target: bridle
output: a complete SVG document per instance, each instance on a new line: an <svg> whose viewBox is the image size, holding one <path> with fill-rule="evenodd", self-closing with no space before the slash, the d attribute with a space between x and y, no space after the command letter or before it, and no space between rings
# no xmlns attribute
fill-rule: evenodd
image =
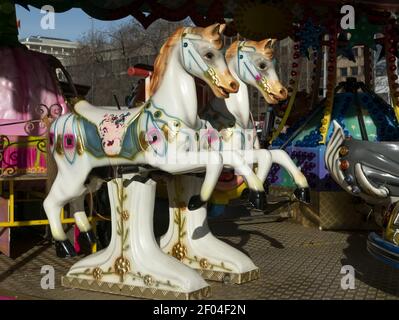
<svg viewBox="0 0 399 320"><path fill-rule="evenodd" d="M205 77L209 79L212 84L219 87L221 82L219 77L218 77L214 68L208 65L194 47L192 40L202 40L202 36L197 34L190 33L186 31L182 34L181 41L181 47L183 62L183 67L188 73L191 68L192 70L191 63L195 63L203 73Z"/></svg>
<svg viewBox="0 0 399 320"><path fill-rule="evenodd" d="M257 50L253 47L245 45L245 41L241 41L238 46L237 57L238 75L241 79L245 78L244 76L244 72L248 72L253 78L256 82L259 88L263 91L270 95L273 95L270 85L266 77L259 73L255 66L254 66L249 58L249 53L257 52L255 51Z"/></svg>

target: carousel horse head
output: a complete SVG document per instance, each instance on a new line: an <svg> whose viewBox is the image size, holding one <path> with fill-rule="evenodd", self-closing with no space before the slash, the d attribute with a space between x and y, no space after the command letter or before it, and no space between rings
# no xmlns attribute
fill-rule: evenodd
<svg viewBox="0 0 399 320"><path fill-rule="evenodd" d="M154 65L154 72L150 87L150 97L154 94L159 86L166 68L169 63L168 59L173 54L177 55L177 58L185 71L192 76L199 78L207 83L218 98L228 98L230 93L236 93L239 88L239 84L229 71L222 50L223 46L222 35L226 25L217 23L205 28L199 27L195 27L179 28L168 40L161 49L160 54L157 58Z"/></svg>
<svg viewBox="0 0 399 320"><path fill-rule="evenodd" d="M255 41L235 41L226 52L226 59L230 66L235 72L240 80L259 89L267 102L270 104L274 104L287 99L288 91L281 83L275 70L274 51L273 46L276 41L275 39L268 39L257 42Z"/></svg>

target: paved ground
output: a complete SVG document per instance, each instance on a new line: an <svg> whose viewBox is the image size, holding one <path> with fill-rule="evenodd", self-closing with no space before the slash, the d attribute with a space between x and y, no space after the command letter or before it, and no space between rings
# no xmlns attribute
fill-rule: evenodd
<svg viewBox="0 0 399 320"><path fill-rule="evenodd" d="M241 285L211 283L214 299L399 299L399 271L387 266L371 257L366 250L367 233L351 232L329 232L306 228L287 220L280 222L267 222L244 224L232 222L212 224L214 233L232 245L250 255L261 271L261 280ZM125 297L89 292L61 287L60 278L77 259L65 260L58 259L54 253L54 248L47 244L35 247L16 260L0 255L0 295L15 295L19 298L42 299L126 299ZM55 290L41 290L40 285L40 267L47 264L55 267L57 281ZM356 290L342 290L340 286L342 275L340 274L341 266L350 264L356 269Z"/></svg>

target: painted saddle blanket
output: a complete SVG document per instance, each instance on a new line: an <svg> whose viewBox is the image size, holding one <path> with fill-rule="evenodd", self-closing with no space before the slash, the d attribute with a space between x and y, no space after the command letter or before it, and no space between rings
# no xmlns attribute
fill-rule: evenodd
<svg viewBox="0 0 399 320"><path fill-rule="evenodd" d="M118 156L130 158L140 151L139 143L137 139L137 119L141 112L142 108L119 110L115 110L115 108L96 107L91 105L86 101L81 101L75 105L75 111L79 116L79 121L80 125L83 129L82 135L84 139L84 145L92 154L98 157L107 156L111 157Z"/></svg>

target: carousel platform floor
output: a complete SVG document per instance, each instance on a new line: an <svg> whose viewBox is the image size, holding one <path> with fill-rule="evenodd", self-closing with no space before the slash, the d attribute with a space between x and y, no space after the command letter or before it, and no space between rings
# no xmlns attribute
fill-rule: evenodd
<svg viewBox="0 0 399 320"><path fill-rule="evenodd" d="M259 280L241 285L225 284L210 282L212 289L212 298L217 299L399 299L399 271L387 266L370 256L366 249L367 232L332 232L303 227L288 220L268 222L259 218L251 222L239 223L235 222L215 223L211 224L214 233L230 244L250 255L262 272ZM36 246L15 260L0 255L0 296L10 296L22 299L130 299L127 297L63 288L60 283L60 278L77 259L58 259L55 255L54 247L46 244ZM40 272L42 265L52 265L55 269L55 290L42 290L40 284L41 276ZM341 280L343 276L340 272L343 265L352 265L356 271L355 290L341 290Z"/></svg>

